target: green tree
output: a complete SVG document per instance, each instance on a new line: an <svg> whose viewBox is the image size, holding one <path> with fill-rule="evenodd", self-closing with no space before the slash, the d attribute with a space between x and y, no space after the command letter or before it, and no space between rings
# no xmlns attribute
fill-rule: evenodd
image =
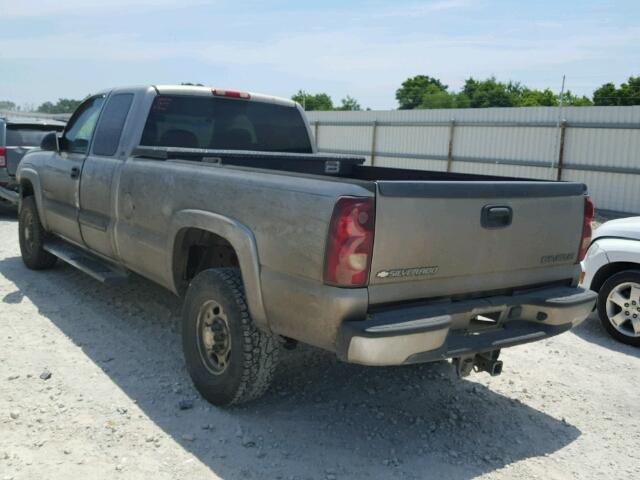
<svg viewBox="0 0 640 480"><path fill-rule="evenodd" d="M640 105L640 76L636 77L629 77L627 83L622 83L619 90L619 94L621 105L631 106L632 105Z"/></svg>
<svg viewBox="0 0 640 480"><path fill-rule="evenodd" d="M453 97L453 108L470 108L471 106L471 102L468 96L463 93L464 92L460 92L452 95Z"/></svg>
<svg viewBox="0 0 640 480"><path fill-rule="evenodd" d="M457 108L516 107L555 106L560 104L561 97L548 88L542 90L529 88L518 82L502 82L493 77L482 80L471 77L466 80L461 90L457 92L449 91L447 86L443 84L438 80L423 76L419 76L406 80L396 94L402 108L434 109ZM640 77L631 77L627 83L621 85L620 91L606 92L602 95L606 97L615 96L614 102L618 102L618 98L624 97L629 104L638 104L633 102L640 102ZM585 96L574 95L570 90L562 94L563 105L572 106L587 106L593 104L591 100ZM420 100L416 105L415 100L416 95L420 95ZM611 83L606 86L616 89Z"/></svg>
<svg viewBox="0 0 640 480"><path fill-rule="evenodd" d="M55 108L56 108L54 104L52 102L48 101L43 103L37 108L38 113L39 112L44 113L54 113Z"/></svg>
<svg viewBox="0 0 640 480"><path fill-rule="evenodd" d="M562 98L562 104L565 106L592 106L593 102L588 97L584 96L578 97L580 96L575 95L569 90L558 96L558 103Z"/></svg>
<svg viewBox="0 0 640 480"><path fill-rule="evenodd" d="M618 89L614 84L610 82L604 84L593 92L593 104L600 106L610 106L619 105L623 106L640 105L640 77L635 77L631 76L626 83L622 83Z"/></svg>
<svg viewBox="0 0 640 480"><path fill-rule="evenodd" d="M423 102L423 97L427 94L432 95L436 90L446 92L448 86L441 83L439 79L424 75L418 75L404 81L396 92L396 98L399 104L399 109L413 109L418 108Z"/></svg>
<svg viewBox="0 0 640 480"><path fill-rule="evenodd" d="M419 109L440 109L455 108L455 101L456 97L445 90L441 89L435 85L429 85L422 97L421 103L416 107Z"/></svg>
<svg viewBox="0 0 640 480"><path fill-rule="evenodd" d="M335 109L337 110L346 111L358 111L362 110L362 109L358 101L354 98L348 95L341 100L341 105Z"/></svg>
<svg viewBox="0 0 640 480"><path fill-rule="evenodd" d="M300 90L290 98L303 106L306 111L311 111L318 110L320 111L333 110L333 103L331 97L325 93L311 94L302 90Z"/></svg>
<svg viewBox="0 0 640 480"><path fill-rule="evenodd" d="M608 106L619 105L619 93L614 84L612 83L606 83L594 91L593 96L593 101L595 105L600 106Z"/></svg>
<svg viewBox="0 0 640 480"><path fill-rule="evenodd" d="M7 100L0 100L0 110L16 110L16 105L14 102Z"/></svg>
<svg viewBox="0 0 640 480"><path fill-rule="evenodd" d="M521 98L525 89L518 83L509 82L505 83L497 81L495 77L491 77L485 80L476 80L471 77L466 80L461 93L468 97L470 108L477 108L500 107L511 107L518 106Z"/></svg>
<svg viewBox="0 0 640 480"><path fill-rule="evenodd" d="M63 113L72 113L80 104L82 100L60 98L57 103L53 104L52 102L45 102L38 107L37 112L54 114Z"/></svg>
<svg viewBox="0 0 640 480"><path fill-rule="evenodd" d="M518 106L528 107L529 106L558 106L558 97L548 88L544 90L533 90L525 89L519 99Z"/></svg>

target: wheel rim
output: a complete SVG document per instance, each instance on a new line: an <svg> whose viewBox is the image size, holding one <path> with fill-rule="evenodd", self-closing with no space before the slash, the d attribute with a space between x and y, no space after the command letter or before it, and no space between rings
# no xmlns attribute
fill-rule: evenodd
<svg viewBox="0 0 640 480"><path fill-rule="evenodd" d="M24 242L28 252L31 253L34 249L34 241L33 216L32 212L27 212L25 216L24 229Z"/></svg>
<svg viewBox="0 0 640 480"><path fill-rule="evenodd" d="M214 375L219 375L226 371L229 364L231 349L231 339L227 316L220 304L213 299L204 303L199 310L197 321L198 348L201 359L206 368Z"/></svg>
<svg viewBox="0 0 640 480"><path fill-rule="evenodd" d="M607 316L611 324L617 331L626 336L633 337L640 337L640 284L633 282L625 282L614 287L607 297L606 310Z"/></svg>

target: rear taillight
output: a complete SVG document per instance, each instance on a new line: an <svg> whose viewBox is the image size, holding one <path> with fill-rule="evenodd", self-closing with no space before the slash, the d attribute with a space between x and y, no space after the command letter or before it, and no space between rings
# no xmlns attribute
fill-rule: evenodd
<svg viewBox="0 0 640 480"><path fill-rule="evenodd" d="M592 201L589 196L585 196L584 201L584 214L583 219L582 234L577 263L584 259L591 242L592 234L592 226L591 226L594 216L594 206Z"/></svg>
<svg viewBox="0 0 640 480"><path fill-rule="evenodd" d="M331 220L326 248L324 280L327 284L343 287L361 287L367 285L370 271L374 233L375 213L374 198L341 197L336 203Z"/></svg>
<svg viewBox="0 0 640 480"><path fill-rule="evenodd" d="M6 165L6 148L2 147L0 147L0 167L5 167Z"/></svg>

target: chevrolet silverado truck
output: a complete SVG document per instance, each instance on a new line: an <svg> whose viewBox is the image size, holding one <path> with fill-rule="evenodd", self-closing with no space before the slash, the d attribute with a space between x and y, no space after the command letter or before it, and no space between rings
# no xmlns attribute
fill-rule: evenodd
<svg viewBox="0 0 640 480"><path fill-rule="evenodd" d="M580 263L590 242L593 207L583 184L365 166L364 158L319 154L302 108L293 101L251 93L192 86L152 86L114 89L91 96L78 107L61 135L51 134L42 139L41 149L25 155L16 174L20 185L19 239L23 262L30 269L51 269L59 258L106 283L125 281L132 271L183 297L182 342L187 366L196 388L214 405L231 405L257 398L265 392L274 373L280 349L300 342L333 352L343 361L372 366L391 366L451 359L461 377L473 370L499 374L503 363L497 358L502 348L547 338L568 330L590 314L597 294L578 287Z"/></svg>

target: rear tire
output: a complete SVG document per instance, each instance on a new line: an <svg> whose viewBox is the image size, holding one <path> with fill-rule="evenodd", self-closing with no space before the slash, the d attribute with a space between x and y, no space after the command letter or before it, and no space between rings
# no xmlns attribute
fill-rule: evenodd
<svg viewBox="0 0 640 480"><path fill-rule="evenodd" d="M612 337L619 341L636 347L640 346L640 270L626 270L613 275L605 281L600 290L597 305L599 317L603 326Z"/></svg>
<svg viewBox="0 0 640 480"><path fill-rule="evenodd" d="M19 216L19 243L23 262L29 269L38 270L53 268L58 258L43 249L45 240L48 236L40 221L35 201L33 197L27 197L22 200Z"/></svg>
<svg viewBox="0 0 640 480"><path fill-rule="evenodd" d="M268 389L275 371L279 355L279 343L275 337L258 329L250 317L241 278L237 269L221 268L202 271L191 282L187 292L183 308L182 330L183 350L188 370L195 386L205 399L215 405L224 406L244 403L260 397Z"/></svg>

